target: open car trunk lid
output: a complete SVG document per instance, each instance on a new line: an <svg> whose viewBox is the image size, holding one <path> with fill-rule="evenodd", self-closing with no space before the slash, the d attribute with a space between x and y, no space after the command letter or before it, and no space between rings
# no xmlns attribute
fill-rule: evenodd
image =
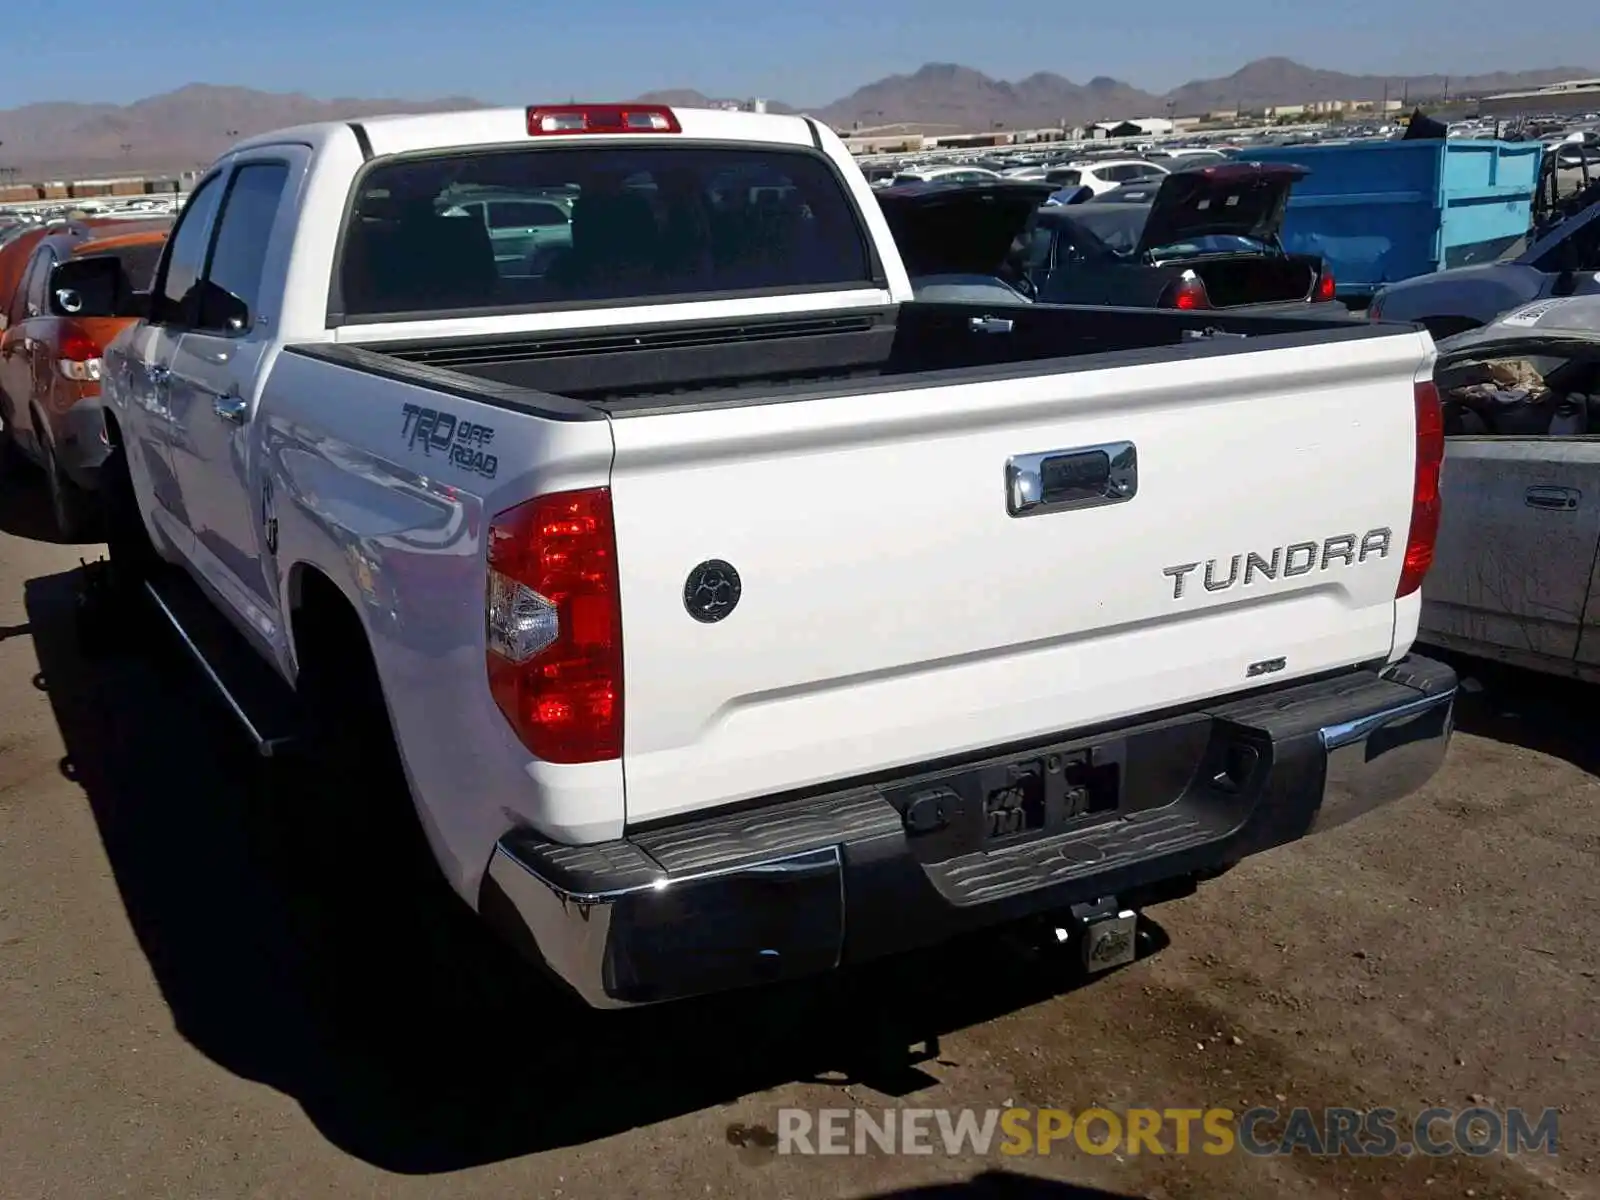
<svg viewBox="0 0 1600 1200"><path fill-rule="evenodd" d="M792 393L782 400L677 406L613 415L612 491L622 606L626 817L631 824L881 773L1137 716L1390 655L1413 489L1414 377L1426 367L1430 343L1419 333L1194 357L1180 354L1136 365L1069 369L1065 362L920 375ZM980 306L937 306L928 335L959 337ZM1035 470L1058 505L1018 509L1016 491ZM1078 315L1032 305L1015 310L1018 326ZM1360 487L1332 465L1361 463Z"/></svg>
<svg viewBox="0 0 1600 1200"><path fill-rule="evenodd" d="M1173 171L1160 182L1134 253L1143 256L1161 248L1202 237L1235 236L1274 244L1281 229L1291 186L1309 173L1305 168L1288 164L1231 163L1223 165Z"/></svg>
<svg viewBox="0 0 1600 1200"><path fill-rule="evenodd" d="M977 185L910 185L882 190L876 195L910 278L940 275L991 275L1007 256L1015 239L1027 229L1035 212L1060 186L1038 181L1005 180Z"/></svg>

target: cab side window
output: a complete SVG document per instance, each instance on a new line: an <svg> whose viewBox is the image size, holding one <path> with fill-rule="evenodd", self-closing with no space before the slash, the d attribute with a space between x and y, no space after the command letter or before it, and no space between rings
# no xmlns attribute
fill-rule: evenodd
<svg viewBox="0 0 1600 1200"><path fill-rule="evenodd" d="M236 335L247 330L259 309L260 289L269 243L289 173L289 166L281 161L243 164L234 174L225 199L200 298L196 325L202 330Z"/></svg>
<svg viewBox="0 0 1600 1200"><path fill-rule="evenodd" d="M197 286L203 274L212 220L220 202L221 182L218 175L202 183L189 199L169 241L166 260L152 295L151 321L158 324L185 325L192 322Z"/></svg>

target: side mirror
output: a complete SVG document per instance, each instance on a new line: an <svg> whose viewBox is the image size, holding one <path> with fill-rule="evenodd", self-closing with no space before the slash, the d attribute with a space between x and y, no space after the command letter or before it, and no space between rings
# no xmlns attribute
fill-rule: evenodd
<svg viewBox="0 0 1600 1200"><path fill-rule="evenodd" d="M48 308L53 315L86 318L136 316L133 289L120 260L113 255L98 255L68 260L58 265L52 270L48 286Z"/></svg>
<svg viewBox="0 0 1600 1200"><path fill-rule="evenodd" d="M251 318L248 307L244 301L210 280L206 280L200 285L198 325L200 329L235 334L244 333L249 327Z"/></svg>

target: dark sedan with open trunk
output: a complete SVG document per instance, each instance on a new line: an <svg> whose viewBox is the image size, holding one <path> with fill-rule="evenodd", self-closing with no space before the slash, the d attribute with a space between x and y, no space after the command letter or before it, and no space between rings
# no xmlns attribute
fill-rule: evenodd
<svg viewBox="0 0 1600 1200"><path fill-rule="evenodd" d="M1319 257L1285 253L1278 237L1290 188L1307 173L1303 168L1274 164L1234 163L1180 170L1075 203L1046 203L1059 192L1054 184L1007 181L972 184L917 184L884 189L877 195L919 294L929 299L948 298L1191 309L1291 309L1335 300L1334 278Z"/></svg>

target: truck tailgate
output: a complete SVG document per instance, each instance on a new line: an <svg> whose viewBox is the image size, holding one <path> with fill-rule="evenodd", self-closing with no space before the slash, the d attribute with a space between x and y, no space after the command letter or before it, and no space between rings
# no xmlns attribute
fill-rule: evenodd
<svg viewBox="0 0 1600 1200"><path fill-rule="evenodd" d="M1389 655L1412 499L1415 446L1413 380L1431 359L1425 336L1402 334L1323 346L1204 353L1109 367L1078 363L908 377L781 402L693 406L615 418L612 484L622 594L626 805L630 824L1102 723ZM1106 460L1073 451L1125 443L1133 445L1137 485L1123 500L1010 512L1007 460L1049 452L1049 495L1080 498L1097 488ZM714 622L693 617L688 592L721 569L737 571L738 599L723 585Z"/></svg>

